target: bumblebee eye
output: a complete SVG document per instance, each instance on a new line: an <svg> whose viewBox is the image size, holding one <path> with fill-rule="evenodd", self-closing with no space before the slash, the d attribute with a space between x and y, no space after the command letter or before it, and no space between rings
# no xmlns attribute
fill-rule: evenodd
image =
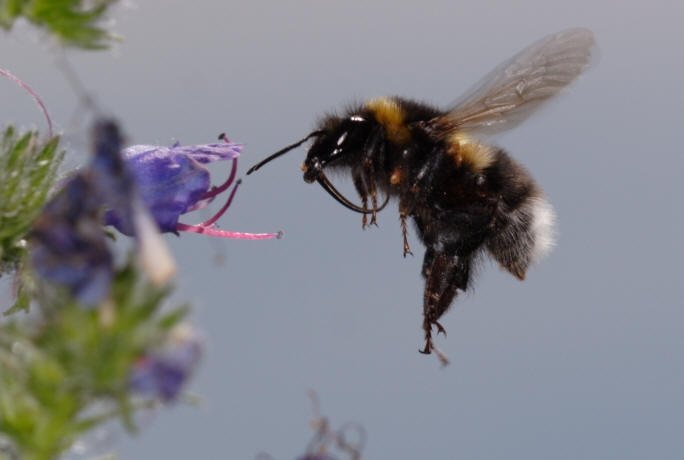
<svg viewBox="0 0 684 460"><path fill-rule="evenodd" d="M356 115L352 115L349 119L354 122L364 122L366 121L362 116Z"/></svg>
<svg viewBox="0 0 684 460"><path fill-rule="evenodd" d="M480 174L475 177L475 184L478 186L482 186L484 185L486 180L484 176Z"/></svg>

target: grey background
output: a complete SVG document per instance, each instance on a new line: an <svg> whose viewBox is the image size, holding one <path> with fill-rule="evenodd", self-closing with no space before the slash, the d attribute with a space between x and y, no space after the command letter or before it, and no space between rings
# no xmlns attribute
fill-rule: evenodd
<svg viewBox="0 0 684 460"><path fill-rule="evenodd" d="M180 405L143 419L143 432L131 442L119 431L101 443L119 450L124 459L250 459L262 451L284 460L302 453L311 434L308 389L315 389L334 426L358 420L368 432L365 458L520 459L684 459L684 305L680 289L684 248L682 124L684 66L682 59L684 6L675 1L539 1L189 2L144 1L117 10L115 28L126 39L110 53L69 53L73 65L102 106L121 119L131 143L210 142L222 131L247 144L239 171L310 131L319 115L353 100L395 93L443 105L456 98L493 67L539 37L570 26L587 26L595 32L601 55L593 68L564 96L522 126L496 140L532 170L559 214L559 240L556 250L520 283L488 262L482 265L474 292L459 299L443 320L450 335L437 341L453 362L443 370L434 358L416 353L421 344L422 248L413 238L414 257L403 260L396 208L380 214L380 228L362 231L359 217L340 207L318 187L303 183L299 169L305 150L293 152L246 180L231 211L221 221L223 228L246 231L285 230L280 242L216 241L189 234L168 238L182 270L176 298L196 305L193 317L205 336L207 355L191 389L203 397L201 408ZM84 150L85 123L72 121L79 103L54 64L54 54L47 42L25 26L1 38L0 62L39 90L78 159ZM0 81L1 120L29 126L41 120L30 100L8 82ZM207 214L184 218L190 224Z"/></svg>

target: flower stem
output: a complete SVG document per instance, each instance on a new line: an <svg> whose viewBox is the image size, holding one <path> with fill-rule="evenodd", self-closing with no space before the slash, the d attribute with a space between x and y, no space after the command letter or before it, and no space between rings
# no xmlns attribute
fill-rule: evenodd
<svg viewBox="0 0 684 460"><path fill-rule="evenodd" d="M30 94L37 104L42 111L46 119L48 127L48 133L49 137L53 136L52 122L46 107L38 94L26 83L8 71L4 69L0 68L0 75L1 75L11 80L17 84Z"/></svg>

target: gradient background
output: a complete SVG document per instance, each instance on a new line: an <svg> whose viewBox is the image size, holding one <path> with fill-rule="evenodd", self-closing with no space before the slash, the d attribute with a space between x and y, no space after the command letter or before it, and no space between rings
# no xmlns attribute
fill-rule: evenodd
<svg viewBox="0 0 684 460"><path fill-rule="evenodd" d="M443 319L450 336L437 342L453 362L443 370L435 358L419 355L423 282L419 275L423 249L413 238L414 258L403 259L396 206L380 214L380 227L361 232L359 217L338 205L318 187L303 183L299 169L305 150L293 152L246 180L233 207L221 222L227 230L286 232L280 242L218 241L187 234L168 238L182 268L176 299L195 304L194 319L205 335L208 354L191 390L204 398L201 408L179 405L144 420L142 434L131 441L119 431L101 442L104 448L117 448L124 459L251 459L263 451L280 460L301 455L311 435L308 389L315 389L334 427L353 420L363 424L368 434L365 459L684 459L684 303L681 292L684 243L682 124L684 103L683 4L670 0L632 1L477 1L251 2L152 0L117 9L115 30L126 39L111 52L69 54L72 64L100 104L120 119L132 143L210 143L221 131L246 144L239 174L256 161L309 132L318 116L347 102L394 93L444 106L502 61L544 35L572 26L591 27L600 46L600 59L567 94L521 127L495 140L526 165L545 189L559 216L559 241L556 250L520 283L488 262L483 265L473 293L462 297ZM84 152L87 123L73 121L79 102L56 67L49 43L26 26L0 40L0 64L28 81L41 94L77 157ZM5 80L0 81L0 119L26 126L42 122L30 99ZM189 224L202 220L201 215L184 218Z"/></svg>

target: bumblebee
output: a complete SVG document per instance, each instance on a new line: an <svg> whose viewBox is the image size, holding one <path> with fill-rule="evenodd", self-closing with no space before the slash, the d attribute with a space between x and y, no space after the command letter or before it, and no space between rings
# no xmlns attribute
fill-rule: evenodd
<svg viewBox="0 0 684 460"><path fill-rule="evenodd" d="M402 97L380 97L351 108L341 115L331 114L324 117L314 131L301 140L280 150L252 167L247 174L309 140L314 139L302 167L304 180L309 183L316 182L343 206L362 215L362 227L377 223L377 215L391 199L397 197L404 258L409 252L407 220L412 220L419 239L427 246L421 271L425 282L423 305L425 345L420 352L427 354L435 351L444 362L445 358L433 345L433 331L447 333L439 321L459 292L470 286L473 262L485 252L516 278L523 280L530 265L548 252L554 242L554 211L541 190L527 171L501 148L483 141L481 137L513 128L578 77L588 65L594 41L592 32L582 28L573 28L546 37L528 47L495 69L461 99L445 110ZM334 169L350 172L361 202L357 205L339 192L328 179L325 171Z"/></svg>

